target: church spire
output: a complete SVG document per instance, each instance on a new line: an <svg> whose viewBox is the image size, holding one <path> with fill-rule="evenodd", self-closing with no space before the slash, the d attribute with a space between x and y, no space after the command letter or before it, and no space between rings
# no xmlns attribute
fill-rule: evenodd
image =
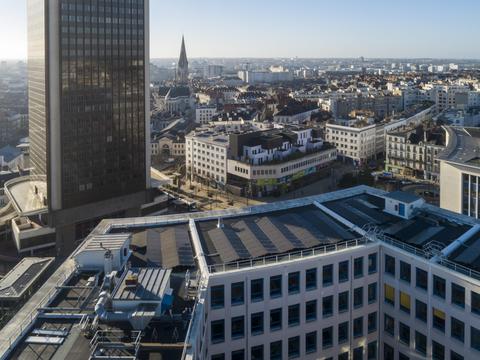
<svg viewBox="0 0 480 360"><path fill-rule="evenodd" d="M184 37L182 34L182 41L180 55L177 68L177 72L176 77L177 83L182 84L187 84L188 82L188 63L185 44Z"/></svg>

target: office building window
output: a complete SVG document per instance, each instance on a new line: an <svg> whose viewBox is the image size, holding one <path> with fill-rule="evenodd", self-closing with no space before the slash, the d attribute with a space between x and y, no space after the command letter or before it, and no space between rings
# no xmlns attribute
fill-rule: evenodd
<svg viewBox="0 0 480 360"><path fill-rule="evenodd" d="M333 327L327 327L329 328L324 328L322 331L322 348L325 349L331 347L333 344Z"/></svg>
<svg viewBox="0 0 480 360"><path fill-rule="evenodd" d="M401 291L399 292L400 296L400 310L401 310L409 314L410 314L411 308L411 300L410 295L409 295L406 293Z"/></svg>
<svg viewBox="0 0 480 360"><path fill-rule="evenodd" d="M457 353L452 350L450 352L450 360L464 360L464 357L461 355Z"/></svg>
<svg viewBox="0 0 480 360"><path fill-rule="evenodd" d="M359 278L363 276L363 257L359 257L354 259L354 276L355 278Z"/></svg>
<svg viewBox="0 0 480 360"><path fill-rule="evenodd" d="M432 340L432 359L435 360L445 360L445 348L443 345Z"/></svg>
<svg viewBox="0 0 480 360"><path fill-rule="evenodd" d="M338 273L339 281L340 282L345 282L349 280L349 261L347 260L339 263Z"/></svg>
<svg viewBox="0 0 480 360"><path fill-rule="evenodd" d="M406 282L410 283L411 281L411 265L405 262L401 261L400 262L400 279Z"/></svg>
<svg viewBox="0 0 480 360"><path fill-rule="evenodd" d="M260 312L256 313L252 313L251 316L251 334L254 335L258 335L263 333L264 331L264 314L263 312Z"/></svg>
<svg viewBox="0 0 480 360"><path fill-rule="evenodd" d="M281 341L277 341L270 343L270 360L282 360L282 341L280 340Z"/></svg>
<svg viewBox="0 0 480 360"><path fill-rule="evenodd" d="M442 332L445 332L445 313L442 311L438 309L434 308L432 308L433 320L433 327Z"/></svg>
<svg viewBox="0 0 480 360"><path fill-rule="evenodd" d="M295 336L288 339L288 359L297 358L300 356L300 338L299 336Z"/></svg>
<svg viewBox="0 0 480 360"><path fill-rule="evenodd" d="M461 286L454 283L452 283L451 286L451 298L452 304L454 304L462 308L466 307L465 306L465 288Z"/></svg>
<svg viewBox="0 0 480 360"><path fill-rule="evenodd" d="M317 351L317 332L315 331L313 332L307 333L305 336L305 349L306 353L313 353Z"/></svg>
<svg viewBox="0 0 480 360"><path fill-rule="evenodd" d="M471 340L471 348L475 349L480 351L480 330L474 327L471 327L471 334L470 332Z"/></svg>
<svg viewBox="0 0 480 360"><path fill-rule="evenodd" d="M349 325L348 320L347 322L343 322L338 325L338 343L340 344L348 341L349 333Z"/></svg>
<svg viewBox="0 0 480 360"><path fill-rule="evenodd" d="M280 275L276 275L278 276L274 276L270 277L270 297L273 298L279 297L282 296L282 276Z"/></svg>
<svg viewBox="0 0 480 360"><path fill-rule="evenodd" d="M368 255L368 273L371 274L376 273L377 271L377 253L373 253Z"/></svg>
<svg viewBox="0 0 480 360"><path fill-rule="evenodd" d="M218 320L214 321L211 322L211 342L214 343L219 343L224 342L225 336L225 324L223 318L222 320Z"/></svg>
<svg viewBox="0 0 480 360"><path fill-rule="evenodd" d="M353 320L353 333L354 337L359 337L363 336L363 317L359 317Z"/></svg>
<svg viewBox="0 0 480 360"><path fill-rule="evenodd" d="M363 360L363 347L358 347L353 350L353 360Z"/></svg>
<svg viewBox="0 0 480 360"><path fill-rule="evenodd" d="M385 255L385 273L395 276L395 258L389 255Z"/></svg>
<svg viewBox="0 0 480 360"><path fill-rule="evenodd" d="M243 349L239 350L237 350L232 352L231 355L231 360L245 360L245 350Z"/></svg>
<svg viewBox="0 0 480 360"><path fill-rule="evenodd" d="M400 352L399 353L399 360L410 360L409 357L404 354Z"/></svg>
<svg viewBox="0 0 480 360"><path fill-rule="evenodd" d="M257 345L259 346L255 346L251 347L251 360L264 360L264 346L262 345Z"/></svg>
<svg viewBox="0 0 480 360"><path fill-rule="evenodd" d="M215 354L211 356L211 360L225 360L225 354L223 353L219 354Z"/></svg>
<svg viewBox="0 0 480 360"><path fill-rule="evenodd" d="M394 318L386 314L384 314L384 331L388 334L392 336L394 336L395 321Z"/></svg>
<svg viewBox="0 0 480 360"><path fill-rule="evenodd" d="M368 342L367 351L367 360L377 360L377 341L373 341L369 343Z"/></svg>
<svg viewBox="0 0 480 360"><path fill-rule="evenodd" d="M427 351L427 337L423 334L417 331L415 331L415 350L421 354L424 355L426 355Z"/></svg>
<svg viewBox="0 0 480 360"><path fill-rule="evenodd" d="M244 303L244 283L242 282L231 283L231 304L234 305L239 305Z"/></svg>
<svg viewBox="0 0 480 360"><path fill-rule="evenodd" d="M442 278L435 275L433 275L433 293L434 295L442 298L445 299L446 293L446 283L445 279Z"/></svg>
<svg viewBox="0 0 480 360"><path fill-rule="evenodd" d="M451 317L451 334L452 338L459 340L459 341L464 342L465 328L464 322L461 321L453 317Z"/></svg>
<svg viewBox="0 0 480 360"><path fill-rule="evenodd" d="M307 291L310 290L316 289L317 287L317 268L314 268L306 270L305 279L305 286Z"/></svg>
<svg viewBox="0 0 480 360"><path fill-rule="evenodd" d="M323 286L325 287L329 286L333 284L333 265L331 264L329 265L327 265L323 266L323 270L322 272L323 276L322 281Z"/></svg>
<svg viewBox="0 0 480 360"><path fill-rule="evenodd" d="M419 300L416 300L415 305L416 318L426 323L427 321L428 312L427 308L427 304L426 304Z"/></svg>
<svg viewBox="0 0 480 360"><path fill-rule="evenodd" d="M299 325L300 321L300 304L296 304L294 305L290 305L288 308L288 324L290 327Z"/></svg>
<svg viewBox="0 0 480 360"><path fill-rule="evenodd" d="M299 292L300 290L300 272L294 272L288 274L288 293L291 294L295 294Z"/></svg>
<svg viewBox="0 0 480 360"><path fill-rule="evenodd" d="M251 281L251 301L253 302L262 301L263 299L263 279L255 279Z"/></svg>
<svg viewBox="0 0 480 360"><path fill-rule="evenodd" d="M327 296L322 299L322 313L323 317L327 317L332 316L333 312L333 296Z"/></svg>
<svg viewBox="0 0 480 360"><path fill-rule="evenodd" d="M394 348L389 345L385 343L384 344L384 359L394 359Z"/></svg>
<svg viewBox="0 0 480 360"><path fill-rule="evenodd" d="M237 317L232 317L231 322L231 335L232 339L244 338L244 329L245 323L244 316L239 316Z"/></svg>
<svg viewBox="0 0 480 360"><path fill-rule="evenodd" d="M376 331L377 329L377 312L373 312L369 314L368 313L367 323L368 333L371 333Z"/></svg>
<svg viewBox="0 0 480 360"><path fill-rule="evenodd" d="M317 300L313 300L306 302L305 309L305 318L306 322L313 321L317 319Z"/></svg>
<svg viewBox="0 0 480 360"><path fill-rule="evenodd" d="M369 304L373 303L377 301L377 284L376 282L368 285L368 302Z"/></svg>
<svg viewBox="0 0 480 360"><path fill-rule="evenodd" d="M472 291L471 294L471 312L476 314L479 315L480 315L480 294L477 293Z"/></svg>
<svg viewBox="0 0 480 360"><path fill-rule="evenodd" d="M349 360L349 352L347 351L348 352L344 352L338 355L338 360Z"/></svg>
<svg viewBox="0 0 480 360"><path fill-rule="evenodd" d="M416 268L416 287L424 290L428 291L428 272L418 268Z"/></svg>
<svg viewBox="0 0 480 360"><path fill-rule="evenodd" d="M270 330L273 331L278 330L282 328L282 308L277 308L279 309L274 309L270 310Z"/></svg>
<svg viewBox="0 0 480 360"><path fill-rule="evenodd" d="M385 303L387 303L393 306L395 305L395 289L391 286L387 284L384 284L384 299Z"/></svg>
<svg viewBox="0 0 480 360"><path fill-rule="evenodd" d="M338 294L338 312L341 312L348 311L348 291L344 291Z"/></svg>
<svg viewBox="0 0 480 360"><path fill-rule="evenodd" d="M399 322L399 340L403 343L408 346L410 345L410 327L406 325L401 322Z"/></svg>
<svg viewBox="0 0 480 360"><path fill-rule="evenodd" d="M218 286L212 286L211 289L211 308L214 309L219 309L224 307L224 288L223 284Z"/></svg>
<svg viewBox="0 0 480 360"><path fill-rule="evenodd" d="M359 287L359 288L354 289L354 307L357 308L363 306L363 287Z"/></svg>

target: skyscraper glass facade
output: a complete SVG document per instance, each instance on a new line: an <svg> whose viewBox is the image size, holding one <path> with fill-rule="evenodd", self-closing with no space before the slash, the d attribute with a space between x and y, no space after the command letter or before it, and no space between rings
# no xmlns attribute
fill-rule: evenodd
<svg viewBox="0 0 480 360"><path fill-rule="evenodd" d="M29 0L27 9L28 17L28 54L29 58L28 63L28 87L29 109L29 134L31 151L30 152L30 161L33 169L31 174L38 175L46 175L47 171L47 103L48 95L46 90L47 82L46 51L47 43L46 32L47 10L45 0Z"/></svg>
<svg viewBox="0 0 480 360"><path fill-rule="evenodd" d="M61 86L60 115L62 208L68 208L144 190L146 181L145 162L146 151L145 132L145 67L144 0L59 0L60 28L60 72Z"/></svg>

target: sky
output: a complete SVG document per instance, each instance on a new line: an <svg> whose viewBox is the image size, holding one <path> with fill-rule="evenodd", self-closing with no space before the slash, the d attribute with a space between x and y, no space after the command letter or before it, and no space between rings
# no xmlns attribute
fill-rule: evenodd
<svg viewBox="0 0 480 360"><path fill-rule="evenodd" d="M480 59L480 22L477 17L480 12L480 1L474 0L250 0L150 0L151 58L170 58L179 56L181 37L184 33L188 57L292 57L309 58L337 57L442 58L471 58ZM26 0L0 0L0 59L26 59Z"/></svg>

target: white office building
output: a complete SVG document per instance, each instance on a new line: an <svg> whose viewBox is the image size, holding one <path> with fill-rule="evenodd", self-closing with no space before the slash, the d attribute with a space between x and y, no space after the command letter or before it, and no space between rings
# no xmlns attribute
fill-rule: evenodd
<svg viewBox="0 0 480 360"><path fill-rule="evenodd" d="M19 312L18 317L0 331L0 357L5 358L30 358L43 349L43 358L54 359L56 353L70 359L83 347L103 357L120 352L130 358L154 356L176 360L302 359L379 360L434 359L466 360L477 359L480 353L480 223L476 219L440 209L411 194L399 192L388 193L364 186L300 199L261 205L243 209L103 221L73 256L67 259L44 285L45 300L33 299L25 305L33 312ZM150 261L150 267L128 265L120 272L111 266L111 255L107 245L104 258L88 259L101 265L98 271L82 271L81 251L100 238L117 237L119 233L132 234L133 255L127 251L124 262L135 262L136 244L143 243L142 256ZM88 316L59 317L66 297L71 310ZM82 290L90 294L95 310L82 302Z"/></svg>
<svg viewBox="0 0 480 360"><path fill-rule="evenodd" d="M225 186L227 179L227 163L229 151L229 140L228 135L224 132L219 132L209 129L201 129L188 134L185 138L185 149L186 171L187 177L192 181L205 182L214 185Z"/></svg>
<svg viewBox="0 0 480 360"><path fill-rule="evenodd" d="M446 127L446 148L444 152L439 155L440 167L440 206L445 209L477 218L480 216L479 206L480 166L480 158L479 154L480 144L480 129L476 128L450 127Z"/></svg>
<svg viewBox="0 0 480 360"><path fill-rule="evenodd" d="M197 105L196 110L195 122L202 125L208 124L217 113L217 107L214 105Z"/></svg>

